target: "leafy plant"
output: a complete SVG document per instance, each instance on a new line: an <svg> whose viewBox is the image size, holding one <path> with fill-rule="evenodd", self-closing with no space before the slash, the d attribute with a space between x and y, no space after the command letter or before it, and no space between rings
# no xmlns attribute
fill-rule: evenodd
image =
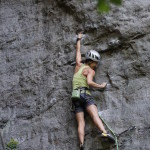
<svg viewBox="0 0 150 150"><path fill-rule="evenodd" d="M98 10L100 13L109 12L110 8L110 4L119 5L117 6L121 5L122 1L123 0L98 0Z"/></svg>
<svg viewBox="0 0 150 150"><path fill-rule="evenodd" d="M19 143L18 141L15 141L12 137L9 142L6 146L6 149L9 150L13 150L17 149L17 147Z"/></svg>

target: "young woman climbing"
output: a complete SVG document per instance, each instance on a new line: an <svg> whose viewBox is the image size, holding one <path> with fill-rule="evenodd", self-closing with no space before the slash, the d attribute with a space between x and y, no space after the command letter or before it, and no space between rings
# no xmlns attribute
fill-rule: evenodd
<svg viewBox="0 0 150 150"><path fill-rule="evenodd" d="M107 84L106 82L102 83L103 84L98 84L93 81L93 78L95 74L95 70L98 66L98 64L100 60L100 55L97 51L93 50L88 51L86 55L86 59L84 65L81 61L80 44L81 39L83 35L84 34L80 33L78 35L76 49L76 64L73 79L73 92L72 101L75 108L76 120L77 120L78 128L78 134L80 145L80 150L83 150L84 148L84 130L85 126L84 113L85 111L89 114L92 119L94 123L100 131L101 133L101 137L105 137L111 139L109 140L115 141L107 132L105 129L101 120L99 117L97 108L93 98L91 95L89 88L89 87L100 88L105 88Z"/></svg>

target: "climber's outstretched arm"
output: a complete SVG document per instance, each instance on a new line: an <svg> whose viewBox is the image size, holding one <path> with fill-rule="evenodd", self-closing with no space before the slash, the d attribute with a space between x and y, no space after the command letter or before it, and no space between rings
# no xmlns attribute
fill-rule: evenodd
<svg viewBox="0 0 150 150"><path fill-rule="evenodd" d="M81 64L81 57L80 46L80 42L83 35L84 34L79 33L78 35L76 49L76 66L79 66L80 68Z"/></svg>
<svg viewBox="0 0 150 150"><path fill-rule="evenodd" d="M88 70L85 75L87 76L87 82L89 86L96 88L101 88L99 89L104 88L105 88L107 84L106 82L101 83L103 84L98 84L93 81L93 77L95 76L95 71L91 69L88 69Z"/></svg>

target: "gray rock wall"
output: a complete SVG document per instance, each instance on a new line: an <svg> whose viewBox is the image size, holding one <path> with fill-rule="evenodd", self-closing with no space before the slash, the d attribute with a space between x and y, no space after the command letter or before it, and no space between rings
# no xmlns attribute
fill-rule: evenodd
<svg viewBox="0 0 150 150"><path fill-rule="evenodd" d="M101 83L104 81L108 82L109 86L105 91L93 91L92 93L96 101L99 112L105 121L109 124L116 134L120 134L131 126L136 126L136 129L121 134L118 139L120 150L150 150L150 99L150 23L150 0L124 0L122 7L116 7L112 6L110 13L101 15L96 12L96 0L38 0L0 0L0 130L1 134L0 139L0 150L5 150L4 145L9 142L11 137L19 141L19 150L78 150L77 126L74 114L70 110L70 106L71 102L70 98L72 85L72 79L74 67L70 64L75 61L75 37L77 29L82 29L87 32L82 43L81 51L84 55L89 49L97 49L101 54L102 60L96 74L95 81ZM85 140L86 150L96 150L117 149L114 147L102 142L98 136L97 131L90 118L86 115L86 133ZM112 45L111 41L118 38L121 42L117 45Z"/></svg>

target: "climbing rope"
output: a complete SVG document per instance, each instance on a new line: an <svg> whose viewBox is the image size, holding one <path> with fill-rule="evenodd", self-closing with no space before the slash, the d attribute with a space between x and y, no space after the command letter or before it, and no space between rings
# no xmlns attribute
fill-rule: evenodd
<svg viewBox="0 0 150 150"><path fill-rule="evenodd" d="M106 126L115 138L115 141L117 150L119 150L117 137L116 135L108 125L103 119L100 115L99 113L99 116L102 121Z"/></svg>

